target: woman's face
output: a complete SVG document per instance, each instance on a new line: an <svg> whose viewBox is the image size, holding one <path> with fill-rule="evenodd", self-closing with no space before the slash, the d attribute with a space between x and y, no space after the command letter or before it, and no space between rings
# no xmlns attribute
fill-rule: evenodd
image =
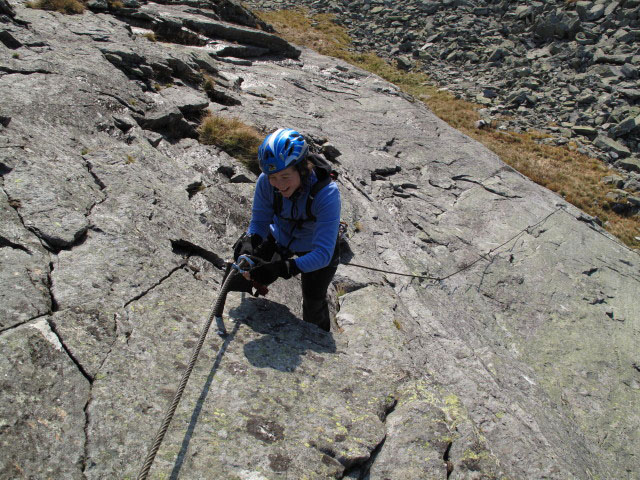
<svg viewBox="0 0 640 480"><path fill-rule="evenodd" d="M295 166L291 166L281 171L268 175L269 182L274 187L285 197L288 198L301 186L301 178L299 173L295 168Z"/></svg>

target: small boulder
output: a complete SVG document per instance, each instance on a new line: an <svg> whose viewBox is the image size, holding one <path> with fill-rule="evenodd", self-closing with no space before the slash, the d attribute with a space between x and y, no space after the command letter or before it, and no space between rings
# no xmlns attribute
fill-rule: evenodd
<svg viewBox="0 0 640 480"><path fill-rule="evenodd" d="M573 134L580 135L590 138L593 138L597 136L598 132L595 128L588 126L580 125L576 125L572 127Z"/></svg>
<svg viewBox="0 0 640 480"><path fill-rule="evenodd" d="M230 183L252 183L256 180L250 178L245 174L244 173L240 173L240 174L234 176L230 178Z"/></svg>
<svg viewBox="0 0 640 480"><path fill-rule="evenodd" d="M508 55L507 51L501 47L497 47L492 51L487 60L489 62L498 62Z"/></svg>
<svg viewBox="0 0 640 480"><path fill-rule="evenodd" d="M632 131L640 128L640 115L635 116L631 116L627 117L615 126L610 132L616 137L622 136L627 134Z"/></svg>
<svg viewBox="0 0 640 480"><path fill-rule="evenodd" d="M205 95L198 92L191 88L181 87L172 87L160 90L160 95L169 105L177 107L183 115L187 115L199 112L207 108L209 104L209 100Z"/></svg>
<svg viewBox="0 0 640 480"><path fill-rule="evenodd" d="M231 178L235 175L235 170L233 166L231 165L220 165L217 170L220 173L226 177L230 179Z"/></svg>
<svg viewBox="0 0 640 480"><path fill-rule="evenodd" d="M624 158L630 156L631 152L626 146L618 142L607 136L603 135L598 135L594 141L594 145L602 150L606 152L614 152L619 157Z"/></svg>
<svg viewBox="0 0 640 480"><path fill-rule="evenodd" d="M94 12L104 12L108 10L109 6L106 0L90 0L86 5L88 9Z"/></svg>
<svg viewBox="0 0 640 480"><path fill-rule="evenodd" d="M136 122L132 118L120 115L113 115L112 117L114 121L114 125L119 129L124 132L126 132L135 126Z"/></svg>
<svg viewBox="0 0 640 480"><path fill-rule="evenodd" d="M634 157L622 159L616 162L616 167L623 169L627 171L640 172L640 159Z"/></svg>
<svg viewBox="0 0 640 480"><path fill-rule="evenodd" d="M149 143L152 147L156 148L164 138L161 134L151 131L144 131L143 135L144 137Z"/></svg>
<svg viewBox="0 0 640 480"><path fill-rule="evenodd" d="M621 176L617 175L610 175L602 178L602 182L606 184L611 185L617 188L622 188L623 184L624 184L624 180Z"/></svg>
<svg viewBox="0 0 640 480"><path fill-rule="evenodd" d="M194 126L187 122L183 115L177 107L172 108L148 112L144 115L133 113L132 115L140 127L146 130L150 130L161 134L171 138L197 138L198 134Z"/></svg>
<svg viewBox="0 0 640 480"><path fill-rule="evenodd" d="M328 142L323 144L320 151L329 161L333 162L337 162L337 158L342 155L340 151L331 143Z"/></svg>
<svg viewBox="0 0 640 480"><path fill-rule="evenodd" d="M413 66L413 62L406 56L399 56L396 61L397 63L397 67L402 70L410 70Z"/></svg>

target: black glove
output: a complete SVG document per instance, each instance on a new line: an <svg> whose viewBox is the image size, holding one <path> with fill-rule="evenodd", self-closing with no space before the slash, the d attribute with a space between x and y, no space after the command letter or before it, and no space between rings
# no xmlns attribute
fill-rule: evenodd
<svg viewBox="0 0 640 480"><path fill-rule="evenodd" d="M267 263L253 268L249 272L252 279L258 283L265 286L271 284L278 278L288 279L300 272L300 270L297 266L294 260L279 261Z"/></svg>
<svg viewBox="0 0 640 480"><path fill-rule="evenodd" d="M250 235L244 234L240 238L234 245L234 261L237 261L238 257L242 255L254 255L254 251L261 245L263 241L261 236L257 234Z"/></svg>
<svg viewBox="0 0 640 480"><path fill-rule="evenodd" d="M281 258L274 259L274 254L276 251L276 243L274 237L269 236L266 241L262 242L260 246L254 250L253 255L263 260L268 262L278 260Z"/></svg>

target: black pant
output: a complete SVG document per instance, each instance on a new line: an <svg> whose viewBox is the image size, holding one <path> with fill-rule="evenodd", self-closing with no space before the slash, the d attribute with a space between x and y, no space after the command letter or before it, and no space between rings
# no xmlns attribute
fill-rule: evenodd
<svg viewBox="0 0 640 480"><path fill-rule="evenodd" d="M328 287L336 272L339 262L339 242L337 241L333 256L329 264L321 269L301 274L303 302L303 320L316 325L326 331L330 331L330 317L328 303L326 298Z"/></svg>

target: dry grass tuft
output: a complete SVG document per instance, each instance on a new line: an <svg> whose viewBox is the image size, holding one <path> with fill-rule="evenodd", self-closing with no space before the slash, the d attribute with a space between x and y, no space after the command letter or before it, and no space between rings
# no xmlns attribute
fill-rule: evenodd
<svg viewBox="0 0 640 480"><path fill-rule="evenodd" d="M610 201L605 195L614 189L600 182L603 177L611 173L599 160L578 153L572 145L561 147L542 144L544 135L539 132L518 133L476 128L475 124L480 118L478 111L482 106L455 98L450 92L440 90L434 86L427 75L420 71L402 71L373 53L357 53L350 51L351 40L344 29L333 22L331 14L312 15L305 9L270 12L256 12L261 19L271 24L282 37L293 43L311 48L323 54L342 59L356 66L380 76L426 104L439 117L450 125L477 140L493 151L505 162L539 184L557 193L574 205L602 221L606 229L632 248L640 248L640 218L618 214L610 209Z"/></svg>
<svg viewBox="0 0 640 480"><path fill-rule="evenodd" d="M333 14L319 14L311 17L307 8L297 8L292 10L268 11L256 12L259 18L273 26L282 37L293 43L311 48L323 54L340 58L351 44L351 39L343 28L335 24Z"/></svg>
<svg viewBox="0 0 640 480"><path fill-rule="evenodd" d="M211 100L215 99L216 95L216 83L214 79L208 74L204 73L203 76L204 82L203 80L202 87L207 95Z"/></svg>
<svg viewBox="0 0 640 480"><path fill-rule="evenodd" d="M198 130L200 143L217 146L227 153L237 158L254 173L259 174L260 172L257 156L258 148L262 142L262 135L254 128L242 122L236 118L228 118L211 115L204 118Z"/></svg>
<svg viewBox="0 0 640 480"><path fill-rule="evenodd" d="M35 0L24 3L29 8L40 9L67 14L82 14L85 9L85 4L78 0Z"/></svg>

